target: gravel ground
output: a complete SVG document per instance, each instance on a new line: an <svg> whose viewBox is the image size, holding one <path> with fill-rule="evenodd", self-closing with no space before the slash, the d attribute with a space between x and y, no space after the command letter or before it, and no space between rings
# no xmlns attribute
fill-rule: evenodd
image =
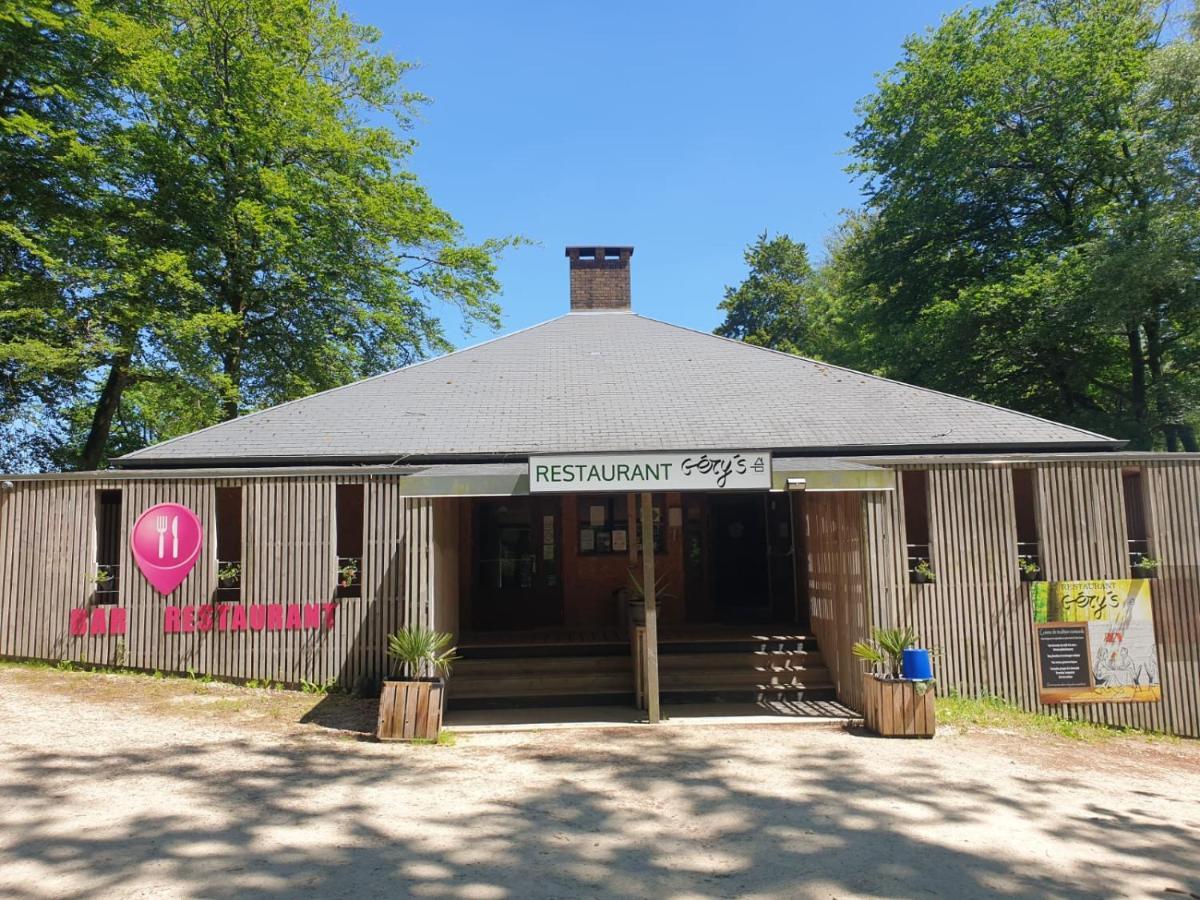
<svg viewBox="0 0 1200 900"><path fill-rule="evenodd" d="M211 685L5 667L0 670L0 896L17 898L186 897L638 897L1195 896L1200 893L1200 743L1119 738L1086 744L1043 735L992 733L940 736L932 741L885 741L852 731L801 725L701 726L462 735L455 746L380 745L360 738L371 704Z"/></svg>

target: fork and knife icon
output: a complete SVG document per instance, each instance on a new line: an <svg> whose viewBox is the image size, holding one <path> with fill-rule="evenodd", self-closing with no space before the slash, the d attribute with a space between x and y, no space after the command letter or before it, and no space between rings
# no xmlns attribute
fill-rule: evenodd
<svg viewBox="0 0 1200 900"><path fill-rule="evenodd" d="M165 555L165 536L169 528L172 538L172 550L171 554L173 559L178 559L178 532L179 516L168 517L164 515L155 517L155 530L158 535L158 558L163 559Z"/></svg>

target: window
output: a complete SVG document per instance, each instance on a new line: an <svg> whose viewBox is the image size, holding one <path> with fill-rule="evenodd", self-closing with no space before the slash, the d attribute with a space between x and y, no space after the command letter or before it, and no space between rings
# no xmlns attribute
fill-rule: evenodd
<svg viewBox="0 0 1200 900"><path fill-rule="evenodd" d="M1022 580L1031 581L1041 580L1040 542L1037 527L1036 502L1034 471L1028 468L1013 468L1012 476L1019 573Z"/></svg>
<svg viewBox="0 0 1200 900"><path fill-rule="evenodd" d="M1153 559L1143 474L1140 469L1125 469L1122 473L1125 519L1127 532L1129 565L1136 577L1153 577L1157 564L1147 566L1146 562Z"/></svg>
<svg viewBox="0 0 1200 900"><path fill-rule="evenodd" d="M343 598L362 596L364 490L362 484L338 484L336 488L336 516L337 596Z"/></svg>
<svg viewBox="0 0 1200 900"><path fill-rule="evenodd" d="M630 532L628 518L628 500L626 494L579 496L577 504L578 540L578 552L582 555L629 554L630 541L640 545L640 527ZM664 507L665 497L655 494L652 507L655 554L665 553Z"/></svg>
<svg viewBox="0 0 1200 900"><path fill-rule="evenodd" d="M94 574L95 604L116 604L119 597L119 565L122 541L121 535L122 492L118 490L102 490L97 493L96 514L96 570Z"/></svg>
<svg viewBox="0 0 1200 900"><path fill-rule="evenodd" d="M908 572L912 583L923 583L929 580L927 573L931 568L931 560L928 503L928 473L924 470L903 470L902 477L904 523L907 540L906 552Z"/></svg>
<svg viewBox="0 0 1200 900"><path fill-rule="evenodd" d="M237 602L242 598L242 487L218 487L215 491L217 578L216 602Z"/></svg>

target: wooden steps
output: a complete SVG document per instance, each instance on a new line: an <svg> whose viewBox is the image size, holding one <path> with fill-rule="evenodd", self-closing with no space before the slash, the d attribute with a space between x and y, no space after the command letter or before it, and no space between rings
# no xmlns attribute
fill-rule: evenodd
<svg viewBox="0 0 1200 900"><path fill-rule="evenodd" d="M534 640L525 646L507 634L503 640L481 641L459 648L463 657L454 667L448 686L448 705L455 709L633 704L633 668L628 645L605 639L574 644ZM660 692L664 702L774 702L832 700L837 696L816 641L811 635L771 631L757 633L751 628L742 631L727 629L694 629L659 642Z"/></svg>
<svg viewBox="0 0 1200 900"><path fill-rule="evenodd" d="M660 694L664 702L684 703L695 702L750 702L829 700L837 698L822 656L811 639L803 638L792 642L789 649L722 650L699 653L660 652L659 661Z"/></svg>
<svg viewBox="0 0 1200 900"><path fill-rule="evenodd" d="M499 656L467 657L456 663L448 683L448 704L455 709L516 707L633 704L633 682L632 661L627 649L625 655L535 656Z"/></svg>

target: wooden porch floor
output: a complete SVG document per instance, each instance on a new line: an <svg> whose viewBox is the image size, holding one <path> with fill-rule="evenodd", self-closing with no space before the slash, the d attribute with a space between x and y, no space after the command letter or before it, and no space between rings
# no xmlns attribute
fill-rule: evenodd
<svg viewBox="0 0 1200 900"><path fill-rule="evenodd" d="M460 648L493 648L538 646L607 645L630 645L629 631L623 626L581 628L563 627L505 631L467 631L460 634L458 644ZM659 625L659 643L720 643L749 640L760 641L793 641L810 637L811 633L794 624L736 626L717 624Z"/></svg>

